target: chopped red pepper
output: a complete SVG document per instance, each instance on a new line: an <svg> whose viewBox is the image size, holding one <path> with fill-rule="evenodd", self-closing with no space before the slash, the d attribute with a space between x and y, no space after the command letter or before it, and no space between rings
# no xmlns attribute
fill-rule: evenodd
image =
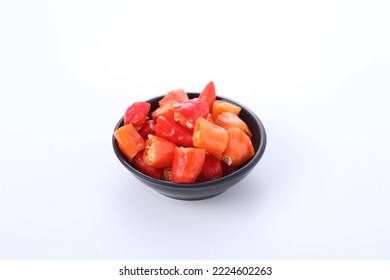
<svg viewBox="0 0 390 280"><path fill-rule="evenodd" d="M185 89L176 89L169 92L160 100L159 101L159 106L162 106L168 103L181 103L185 101L189 100L189 98L187 94L184 90Z"/></svg>
<svg viewBox="0 0 390 280"><path fill-rule="evenodd" d="M210 81L199 95L199 99L205 100L208 105L209 105L209 110L211 114L213 102L216 100L216 95L215 86L213 82L214 81Z"/></svg>
<svg viewBox="0 0 390 280"><path fill-rule="evenodd" d="M146 161L145 161L142 150L135 155L133 159L133 163L136 168L136 169L149 176L158 179L160 179L162 175L162 169L156 168L149 165Z"/></svg>
<svg viewBox="0 0 390 280"><path fill-rule="evenodd" d="M155 127L155 131L157 136L167 139L179 146L189 147L193 146L192 135L192 130L182 126L174 121L165 117L161 116L157 119L157 123Z"/></svg>
<svg viewBox="0 0 390 280"><path fill-rule="evenodd" d="M211 123L214 123L214 119L213 121L211 114L209 113L206 119L208 121Z"/></svg>
<svg viewBox="0 0 390 280"><path fill-rule="evenodd" d="M156 125L155 121L151 120L147 120L149 121L146 121L140 130L138 131L142 138L146 140L147 139L149 134L154 135L155 135L155 125Z"/></svg>
<svg viewBox="0 0 390 280"><path fill-rule="evenodd" d="M201 117L206 119L209 112L209 108L208 104L204 100L197 98L193 98L169 109L170 113L174 120L179 122L181 125L191 129L193 128L197 119Z"/></svg>
<svg viewBox="0 0 390 280"><path fill-rule="evenodd" d="M142 151L145 147L145 141L140 135L133 125L132 123L128 124L121 127L115 131L114 132L114 136L117 142L120 149L129 161L132 161L133 157L140 151Z"/></svg>
<svg viewBox="0 0 390 280"><path fill-rule="evenodd" d="M248 127L246 123L242 120L235 114L231 112L224 112L220 114L219 114L215 120L214 122L215 124L224 128L227 129L234 127L236 127L240 129L245 133L251 138L252 134Z"/></svg>
<svg viewBox="0 0 390 280"><path fill-rule="evenodd" d="M193 148L175 147L174 158L172 166L172 181L176 183L191 183L195 182L202 169L205 159L206 153L204 149Z"/></svg>
<svg viewBox="0 0 390 280"><path fill-rule="evenodd" d="M151 106L151 104L147 102L136 102L127 108L127 109L124 115L124 125L126 125L132 123L137 130L141 129L141 128L145 122L149 113Z"/></svg>
<svg viewBox="0 0 390 280"><path fill-rule="evenodd" d="M204 149L218 159L221 159L223 151L225 150L228 140L228 134L227 130L223 128L209 122L203 118L199 118L196 122L194 131L193 136L193 143L194 147L202 148Z"/></svg>
<svg viewBox="0 0 390 280"><path fill-rule="evenodd" d="M198 177L196 181L199 182L203 182L212 180L220 178L223 176L222 163L222 161L209 154L206 154L205 159L202 170Z"/></svg>
<svg viewBox="0 0 390 280"><path fill-rule="evenodd" d="M146 141L146 145L144 153L144 158L147 163L151 166L156 168L160 168L171 167L173 160L174 150L176 146L173 142L158 136L154 135L149 135Z"/></svg>
<svg viewBox="0 0 390 280"><path fill-rule="evenodd" d="M221 161L222 165L223 176L226 176L233 173L237 170L237 167L235 166L231 166L227 165L224 161Z"/></svg>
<svg viewBox="0 0 390 280"><path fill-rule="evenodd" d="M227 165L235 167L240 165L248 160L255 155L254 148L250 139L249 136L244 133L241 129L237 128L229 128L228 133L229 139L225 151L223 152L222 159Z"/></svg>
<svg viewBox="0 0 390 280"><path fill-rule="evenodd" d="M166 103L165 104L159 107L154 111L153 111L151 115L153 120L155 121L157 120L159 116L163 116L167 118L171 118L171 113L170 115L169 109L175 106L178 106L179 104L178 102L174 101Z"/></svg>
<svg viewBox="0 0 390 280"><path fill-rule="evenodd" d="M160 179L162 175L163 170L159 168L156 168L151 166L146 162L142 151L136 154L133 159L133 163L135 167L138 170L147 175L156 179Z"/></svg>
<svg viewBox="0 0 390 280"><path fill-rule="evenodd" d="M210 181L233 173L244 163L254 156L255 152L251 140L252 134L248 126L239 116L241 109L238 105L222 100L216 100L216 96L214 83L210 81L197 98L190 99L184 89L178 89L170 91L158 102L159 107L150 113L151 104L146 102L136 102L127 108L123 119L125 123L113 133L120 150L133 165L137 169L145 174L154 178L177 183L188 183ZM148 121L148 116L152 117Z"/></svg>
<svg viewBox="0 0 390 280"><path fill-rule="evenodd" d="M237 115L240 113L241 109L242 108L238 106L229 102L221 100L216 100L213 102L212 115L213 120L216 120L217 116L220 114L224 112L231 112Z"/></svg>

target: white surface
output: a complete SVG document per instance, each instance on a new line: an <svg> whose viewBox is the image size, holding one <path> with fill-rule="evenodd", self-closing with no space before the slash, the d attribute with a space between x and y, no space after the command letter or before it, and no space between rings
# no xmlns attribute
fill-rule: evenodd
<svg viewBox="0 0 390 280"><path fill-rule="evenodd" d="M388 109L390 88L390 9L388 1L251 1L141 1L76 1L1 1L0 6L0 173L0 259L390 259L390 178L390 114ZM129 104L182 87L189 91L201 91L209 80L215 81L217 92L249 106L262 119L268 134L268 144L263 159L242 184L212 199L194 202L184 202L167 198L145 187L129 174L116 158L111 147L111 131Z"/></svg>

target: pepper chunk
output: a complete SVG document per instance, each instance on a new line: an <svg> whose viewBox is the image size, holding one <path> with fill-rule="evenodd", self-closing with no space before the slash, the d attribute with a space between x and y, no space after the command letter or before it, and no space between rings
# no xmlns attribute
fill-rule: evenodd
<svg viewBox="0 0 390 280"><path fill-rule="evenodd" d="M114 131L114 136L117 142L120 149L129 161L132 161L134 156L140 151L142 151L145 147L145 141L142 137L138 132L132 123L123 126Z"/></svg>
<svg viewBox="0 0 390 280"><path fill-rule="evenodd" d="M245 133L251 138L252 138L252 134L248 127L246 123L242 120L235 114L231 112L224 112L220 114L219 114L215 120L214 123L217 125L222 127L226 129L229 129L233 127L236 127L240 129Z"/></svg>
<svg viewBox="0 0 390 280"><path fill-rule="evenodd" d="M151 104L147 102L136 102L127 108L127 109L124 115L124 125L126 125L132 123L137 130L141 129L141 128L147 119L151 106Z"/></svg>
<svg viewBox="0 0 390 280"><path fill-rule="evenodd" d="M144 153L144 158L147 163L151 166L155 168L164 168L172 166L174 151L176 145L172 142L163 138L159 137L155 135L149 135L146 141L146 145Z"/></svg>
<svg viewBox="0 0 390 280"><path fill-rule="evenodd" d="M189 148L181 147L175 147L174 158L172 165L172 182L179 183L191 183L195 182L203 167L205 159L206 151L202 149L187 147Z"/></svg>
<svg viewBox="0 0 390 280"><path fill-rule="evenodd" d="M158 179L160 179L162 175L163 170L161 169L150 166L145 160L144 156L143 155L143 151L140 151L135 155L133 159L133 163L136 168L136 169L149 176Z"/></svg>
<svg viewBox="0 0 390 280"><path fill-rule="evenodd" d="M216 99L216 93L215 86L213 82L214 81L210 81L199 95L199 99L205 100L208 105L209 105L209 110L211 114L213 103Z"/></svg>
<svg viewBox="0 0 390 280"><path fill-rule="evenodd" d="M209 107L206 101L198 98L194 98L177 105L170 108L169 111L174 120L179 122L181 125L186 127L193 130L196 120L201 117L206 118L209 112Z"/></svg>
<svg viewBox="0 0 390 280"><path fill-rule="evenodd" d="M184 89L176 89L169 92L160 100L159 101L159 106L162 106L168 103L173 103L171 102L177 103L181 103L185 101L189 100L189 98L187 94Z"/></svg>
<svg viewBox="0 0 390 280"><path fill-rule="evenodd" d="M156 125L155 121L151 120L147 120L139 131L138 131L142 138L146 140L147 139L149 134L155 135L155 125Z"/></svg>
<svg viewBox="0 0 390 280"><path fill-rule="evenodd" d="M228 131L225 129L209 122L203 118L199 118L196 122L193 135L193 143L194 147L202 148L212 155L218 159L221 159L223 153L226 147L228 140Z"/></svg>
<svg viewBox="0 0 390 280"><path fill-rule="evenodd" d="M212 115L213 120L216 120L217 116L220 114L224 112L231 112L237 115L240 113L241 109L242 108L238 106L229 102L221 100L216 100L213 102Z"/></svg>
<svg viewBox="0 0 390 280"><path fill-rule="evenodd" d="M202 170L198 177L196 181L199 182L203 182L217 179L223 177L222 161L209 154L206 154L205 159Z"/></svg>
<svg viewBox="0 0 390 280"><path fill-rule="evenodd" d="M171 118L170 109L171 108L180 104L174 100L170 102L168 102L159 107L151 113L151 116L154 121L157 121L158 117L163 116L167 118Z"/></svg>
<svg viewBox="0 0 390 280"><path fill-rule="evenodd" d="M237 128L229 128L228 133L229 139L225 150L222 155L222 160L229 166L235 167L240 165L248 160L255 155L254 148L250 139L249 136L244 133L241 129Z"/></svg>
<svg viewBox="0 0 390 280"><path fill-rule="evenodd" d="M167 139L179 146L189 147L193 146L192 135L192 131L170 119L162 116L157 119L157 123L155 126L155 132L157 136Z"/></svg>
<svg viewBox="0 0 390 280"><path fill-rule="evenodd" d="M227 165L224 161L221 161L222 165L223 176L225 176L229 175L233 173L237 170L237 167L235 166L231 166Z"/></svg>

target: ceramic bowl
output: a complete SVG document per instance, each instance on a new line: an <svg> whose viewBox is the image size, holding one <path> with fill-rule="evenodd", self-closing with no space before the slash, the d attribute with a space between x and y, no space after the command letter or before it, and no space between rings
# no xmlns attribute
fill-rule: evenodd
<svg viewBox="0 0 390 280"><path fill-rule="evenodd" d="M242 107L239 117L247 124L253 135L251 139L254 147L255 153L254 157L242 165L234 172L224 177L214 180L205 182L188 184L182 184L170 182L150 177L137 170L126 158L120 150L114 136L112 138L113 149L118 159L130 173L147 186L153 189L161 194L171 198L183 200L199 200L213 197L222 193L236 185L250 173L259 162L262 157L266 147L267 138L265 129L262 123L256 114L247 107L229 98L217 96L217 100L224 100ZM151 112L158 108L158 101L164 97L162 95L145 101L151 103ZM123 116L115 126L114 131L123 125ZM199 93L188 93L189 98L193 98L198 97Z"/></svg>

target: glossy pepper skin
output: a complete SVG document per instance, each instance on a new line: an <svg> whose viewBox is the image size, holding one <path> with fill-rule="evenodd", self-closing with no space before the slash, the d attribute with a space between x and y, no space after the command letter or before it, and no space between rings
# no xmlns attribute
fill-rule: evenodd
<svg viewBox="0 0 390 280"><path fill-rule="evenodd" d="M209 107L206 101L198 98L194 98L177 105L170 108L169 111L173 119L181 124L181 125L190 129L194 128L196 120L199 118L207 118L209 111Z"/></svg>
<svg viewBox="0 0 390 280"><path fill-rule="evenodd" d="M255 152L254 153L254 148L250 139L249 136L244 133L241 129L237 128L230 128L228 131L228 142L225 150L222 155L222 160L229 166L236 167L242 164L254 156Z"/></svg>
<svg viewBox="0 0 390 280"><path fill-rule="evenodd" d="M195 148L175 147L174 158L172 166L172 182L179 183L194 183L202 170L205 159L206 151L202 149Z"/></svg>
<svg viewBox="0 0 390 280"><path fill-rule="evenodd" d="M146 102L136 102L127 108L127 109L124 115L124 125L126 125L132 123L137 130L141 129L141 128L146 121L151 107L151 104Z"/></svg>
<svg viewBox="0 0 390 280"><path fill-rule="evenodd" d="M157 121L158 117L163 116L167 118L171 118L170 109L171 108L180 104L175 101L171 102L169 102L159 107L151 113L151 116L154 121Z"/></svg>
<svg viewBox="0 0 390 280"><path fill-rule="evenodd" d="M182 126L174 121L166 117L160 116L157 120L155 127L155 132L157 136L167 139L179 146L189 147L193 146L192 135L192 130Z"/></svg>
<svg viewBox="0 0 390 280"><path fill-rule="evenodd" d="M213 102L212 115L213 120L216 120L217 116L220 114L224 112L231 112L237 115L240 113L241 109L242 108L238 106L229 102L221 100L216 100Z"/></svg>
<svg viewBox="0 0 390 280"><path fill-rule="evenodd" d="M252 138L252 134L248 127L246 123L242 120L235 114L231 112L224 112L220 114L219 114L215 120L214 123L217 125L226 129L229 129L235 127L239 128L251 138Z"/></svg>
<svg viewBox="0 0 390 280"><path fill-rule="evenodd" d="M144 159L146 163L155 168L164 168L172 166L174 152L176 145L172 142L168 140L158 136L149 134L148 138L146 141L146 145L144 153Z"/></svg>
<svg viewBox="0 0 390 280"><path fill-rule="evenodd" d="M209 122L205 118L200 118L196 121L193 136L193 143L194 147L202 148L215 157L220 160L225 149L228 141L228 131L225 129Z"/></svg>
<svg viewBox="0 0 390 280"><path fill-rule="evenodd" d="M225 176L229 175L233 173L237 170L237 167L235 166L231 166L227 165L224 161L221 161L222 165L222 168L223 176Z"/></svg>
<svg viewBox="0 0 390 280"><path fill-rule="evenodd" d="M148 139L148 135L150 134L155 135L155 128L156 122L152 120L147 120L139 131L138 131L140 135L141 135L144 140Z"/></svg>
<svg viewBox="0 0 390 280"><path fill-rule="evenodd" d="M145 141L135 128L131 122L130 124L122 126L115 131L114 132L114 136L117 142L120 149L129 161L132 161L134 156L140 151L142 151L145 147Z"/></svg>
<svg viewBox="0 0 390 280"><path fill-rule="evenodd" d="M176 89L169 92L160 100L159 101L159 105L160 107L166 105L164 104L173 103L181 103L186 101L190 99L184 89Z"/></svg>
<svg viewBox="0 0 390 280"><path fill-rule="evenodd" d="M206 154L205 159L202 170L198 177L196 181L199 182L203 182L217 179L223 177L222 161L209 154Z"/></svg>
<svg viewBox="0 0 390 280"><path fill-rule="evenodd" d="M143 151L140 151L135 155L133 159L133 163L137 170L138 170L147 175L156 179L160 179L162 175L163 170L161 169L150 166L145 160L144 158Z"/></svg>
<svg viewBox="0 0 390 280"><path fill-rule="evenodd" d="M210 81L199 95L199 99L205 100L208 105L209 105L209 110L211 114L213 103L216 99L216 93L215 86L213 82L214 81Z"/></svg>

